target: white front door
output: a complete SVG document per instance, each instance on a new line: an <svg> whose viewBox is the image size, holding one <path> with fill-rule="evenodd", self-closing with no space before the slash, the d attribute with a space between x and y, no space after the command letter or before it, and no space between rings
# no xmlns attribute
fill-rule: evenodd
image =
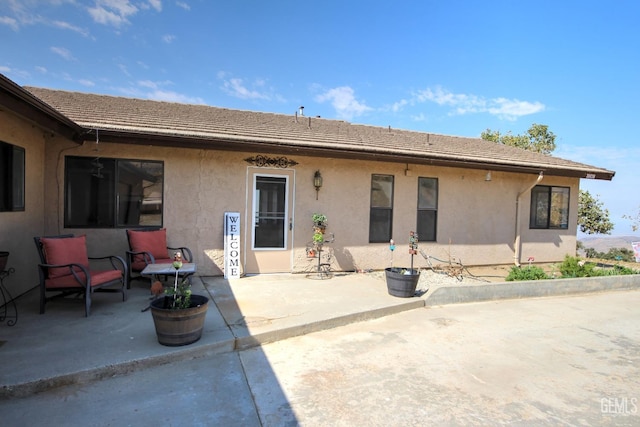
<svg viewBox="0 0 640 427"><path fill-rule="evenodd" d="M245 274L269 273L292 272L293 215L294 171L277 169L255 168L249 167L247 177L247 213L245 217L248 222L245 228L247 241L245 255Z"/></svg>

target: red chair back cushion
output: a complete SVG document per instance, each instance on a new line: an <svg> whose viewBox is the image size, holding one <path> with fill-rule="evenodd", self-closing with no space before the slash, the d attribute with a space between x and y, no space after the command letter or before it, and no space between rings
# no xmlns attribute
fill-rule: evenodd
<svg viewBox="0 0 640 427"><path fill-rule="evenodd" d="M48 264L55 264L60 265L65 264L76 263L89 268L89 263L86 246L86 235L64 238L40 238L42 244L46 262ZM67 267L63 268L48 268L48 278L53 279L71 274L71 270ZM75 271L83 271L78 268L74 267Z"/></svg>
<svg viewBox="0 0 640 427"><path fill-rule="evenodd" d="M141 231L127 230L131 251L136 252L143 252L143 251L151 253L155 259L164 259L168 258L168 253L166 235L166 229L159 229L161 230L145 231ZM144 258L141 254L134 257L134 263L144 263Z"/></svg>

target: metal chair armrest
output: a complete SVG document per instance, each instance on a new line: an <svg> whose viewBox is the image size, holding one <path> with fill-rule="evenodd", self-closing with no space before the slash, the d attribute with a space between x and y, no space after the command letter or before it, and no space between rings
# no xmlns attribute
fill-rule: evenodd
<svg viewBox="0 0 640 427"><path fill-rule="evenodd" d="M181 251L183 259L187 262L190 263L194 262L193 261L193 256L191 250L187 247L167 247L168 250L172 250L174 251L178 250Z"/></svg>

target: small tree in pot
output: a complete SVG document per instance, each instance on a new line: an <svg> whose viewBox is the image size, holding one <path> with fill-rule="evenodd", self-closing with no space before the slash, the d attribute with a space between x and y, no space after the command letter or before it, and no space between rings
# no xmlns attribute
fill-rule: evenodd
<svg viewBox="0 0 640 427"><path fill-rule="evenodd" d="M386 281L389 295L406 298L414 296L420 274L419 270L413 269L413 257L417 254L418 246L418 234L411 230L409 238L409 252L411 261L409 269L401 267L393 267L393 252L396 248L393 240L390 241L390 249L392 253L392 263L391 267L385 269Z"/></svg>

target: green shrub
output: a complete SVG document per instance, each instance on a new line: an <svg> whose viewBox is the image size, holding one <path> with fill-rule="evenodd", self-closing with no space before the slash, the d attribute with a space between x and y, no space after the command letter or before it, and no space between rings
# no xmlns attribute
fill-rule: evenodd
<svg viewBox="0 0 640 427"><path fill-rule="evenodd" d="M604 276L621 275L638 274L638 272L632 269L619 265L615 265L610 268L597 268L597 264L581 260L576 257L572 257L567 255L559 268L563 278L590 277Z"/></svg>
<svg viewBox="0 0 640 427"><path fill-rule="evenodd" d="M566 278L589 277L597 275L597 273L594 273L595 268L595 264L581 260L577 257L566 255L564 260L559 267L561 277Z"/></svg>
<svg viewBox="0 0 640 427"><path fill-rule="evenodd" d="M625 275L638 274L638 272L630 268L618 265L614 265L612 268L608 268L604 269L596 270L597 275L601 276L616 275Z"/></svg>
<svg viewBox="0 0 640 427"><path fill-rule="evenodd" d="M513 266L505 280L510 281L541 280L548 279L550 278L541 267L533 266L517 267Z"/></svg>

